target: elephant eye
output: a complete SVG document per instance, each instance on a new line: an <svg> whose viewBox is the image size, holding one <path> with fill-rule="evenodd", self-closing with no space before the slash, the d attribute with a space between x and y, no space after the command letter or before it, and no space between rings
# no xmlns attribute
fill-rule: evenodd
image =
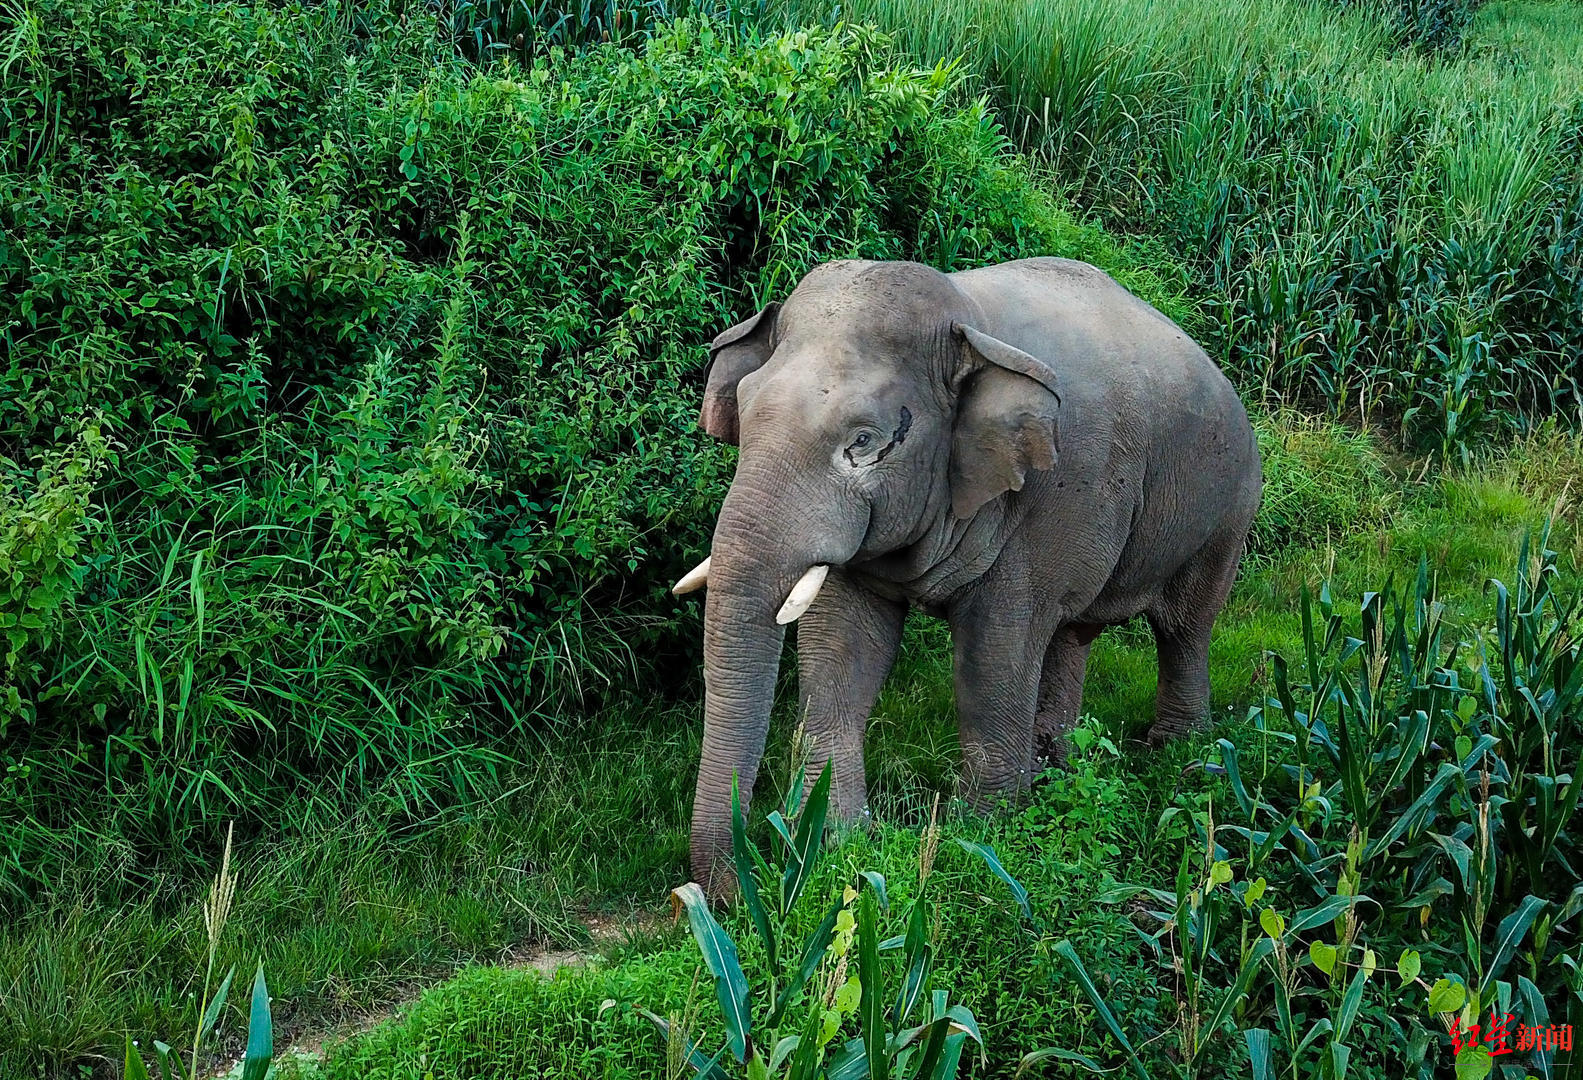
<svg viewBox="0 0 1583 1080"><path fill-rule="evenodd" d="M853 446L860 449L869 445L872 440L870 433L864 432L859 434L853 442Z"/></svg>

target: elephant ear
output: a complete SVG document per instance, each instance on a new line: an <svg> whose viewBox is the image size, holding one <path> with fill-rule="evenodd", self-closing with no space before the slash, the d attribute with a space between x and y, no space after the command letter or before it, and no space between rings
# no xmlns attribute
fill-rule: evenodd
<svg viewBox="0 0 1583 1080"><path fill-rule="evenodd" d="M763 365L772 352L771 339L780 304L772 302L756 314L724 331L711 342L704 397L698 423L709 434L727 443L737 444L740 438L737 388L740 380Z"/></svg>
<svg viewBox="0 0 1583 1080"><path fill-rule="evenodd" d="M967 520L985 503L1007 491L1021 490L1028 470L1053 468L1058 452L1058 418L1060 399L1055 371L1032 355L966 325L956 323L952 329L964 352L952 384L958 399L950 467L952 511L957 518Z"/></svg>

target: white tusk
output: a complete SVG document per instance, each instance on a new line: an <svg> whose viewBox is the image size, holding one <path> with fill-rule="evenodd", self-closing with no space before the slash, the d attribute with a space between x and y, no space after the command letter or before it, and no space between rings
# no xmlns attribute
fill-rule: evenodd
<svg viewBox="0 0 1583 1080"><path fill-rule="evenodd" d="M681 595L698 590L707 584L711 562L711 558L707 558L681 578L673 587L671 591L676 595Z"/></svg>
<svg viewBox="0 0 1583 1080"><path fill-rule="evenodd" d="M829 570L828 565L820 564L812 567L801 576L791 590L785 602L776 615L776 622L783 625L794 621L807 611L816 598L824 582Z"/></svg>

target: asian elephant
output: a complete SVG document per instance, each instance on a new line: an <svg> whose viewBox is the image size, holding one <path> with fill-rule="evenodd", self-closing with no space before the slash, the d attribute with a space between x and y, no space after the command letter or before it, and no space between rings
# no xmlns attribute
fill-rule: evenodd
<svg viewBox="0 0 1583 1080"><path fill-rule="evenodd" d="M852 822L868 817L863 751L864 724L896 655L909 605L945 618L951 628L964 795L977 806L1028 787L1040 754L1060 757L1064 734L1079 713L1087 654L1101 628L1145 615L1157 642L1159 673L1152 741L1185 732L1208 718L1207 651L1212 624L1227 597L1262 490L1261 463L1250 419L1228 379L1178 326L1093 266L1061 258L1035 258L948 274L913 262L837 261L814 268L787 296L713 340L700 422L712 436L741 446L735 475L718 517L709 558L675 586L678 594L707 585L704 633L704 738L689 844L693 873L713 896L731 894L730 804L733 772L749 797L765 745L785 625L797 618L801 704L810 745L810 775L833 760L832 818Z"/></svg>

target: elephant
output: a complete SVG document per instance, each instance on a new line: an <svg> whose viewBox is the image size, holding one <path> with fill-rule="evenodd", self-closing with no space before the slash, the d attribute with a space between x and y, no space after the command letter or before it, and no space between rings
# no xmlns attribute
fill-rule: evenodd
<svg viewBox="0 0 1583 1080"><path fill-rule="evenodd" d="M1157 644L1158 676L1152 744L1205 724L1209 709L1208 644L1233 582L1262 491L1262 464L1249 416L1228 378L1176 324L1093 265L1045 256L948 273L911 261L839 260L816 266L785 297L718 335L711 344L699 424L710 435L740 448L735 474L720 508L708 558L674 587L679 594L704 587L704 732L690 836L691 872L712 897L734 893L730 830L733 775L747 806L766 743L786 625L796 620L800 693L810 778L831 762L830 816L856 825L868 819L863 730L899 647L910 608L946 619L951 633L963 797L977 809L1027 790L1041 755L1061 760L1064 735L1078 717L1089 647L1101 629L1145 615Z"/></svg>

